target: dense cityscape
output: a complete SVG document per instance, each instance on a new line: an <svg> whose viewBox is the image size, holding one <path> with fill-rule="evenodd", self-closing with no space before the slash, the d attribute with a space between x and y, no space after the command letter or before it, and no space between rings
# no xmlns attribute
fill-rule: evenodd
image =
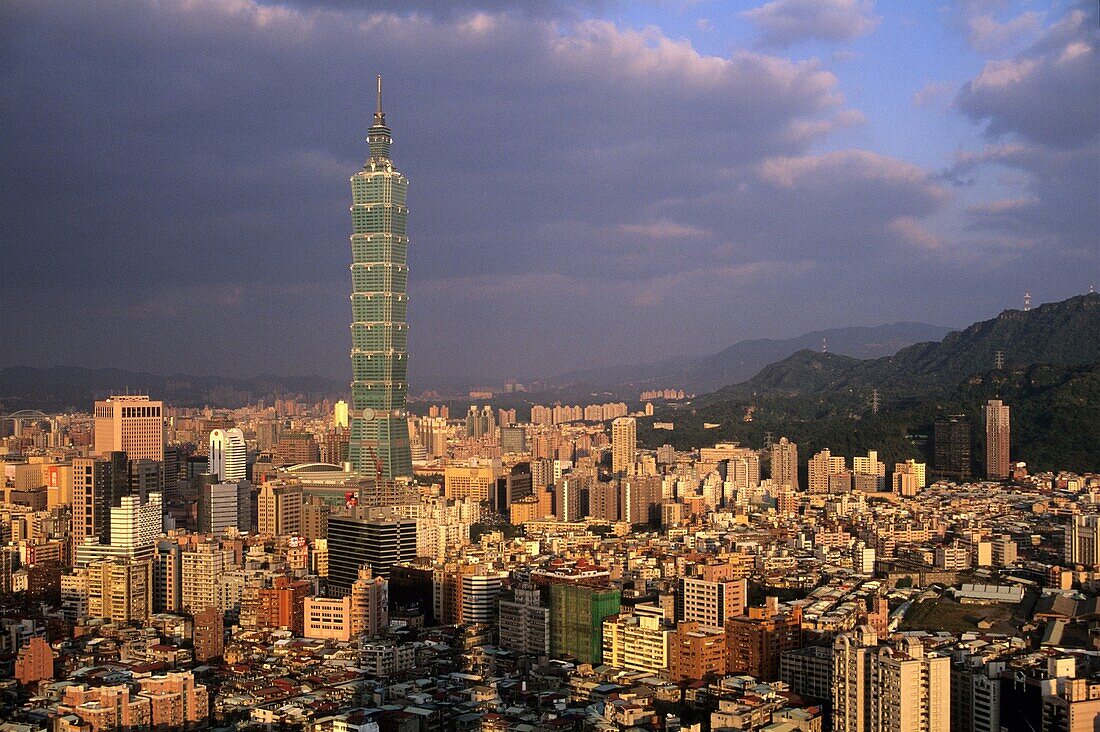
<svg viewBox="0 0 1100 732"><path fill-rule="evenodd" d="M391 128L385 106L403 93L373 74L365 160L350 182L350 382L345 390L225 387L175 401L115 374L112 387L88 386L82 403L65 408L58 374L12 370L0 384L0 732L77 732L207 730L335 732L1082 732L1100 730L1100 300L1094 291L1032 306L1031 291L995 318L924 340L915 325L884 345L881 332L859 333L861 357L830 351L830 342L726 357L726 366L657 367L596 386L595 372L553 381L479 379L463 388L410 384L409 297L410 201L419 189L401 171L401 121ZM343 340L347 322L316 322L314 329Z"/></svg>

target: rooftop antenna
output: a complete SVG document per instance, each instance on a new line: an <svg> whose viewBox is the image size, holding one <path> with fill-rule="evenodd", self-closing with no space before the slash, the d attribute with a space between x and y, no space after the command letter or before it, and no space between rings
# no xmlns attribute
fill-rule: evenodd
<svg viewBox="0 0 1100 732"><path fill-rule="evenodd" d="M1024 299L1024 306L1023 310L1026 312L1031 310L1031 300L1032 296L1030 290L1025 292Z"/></svg>

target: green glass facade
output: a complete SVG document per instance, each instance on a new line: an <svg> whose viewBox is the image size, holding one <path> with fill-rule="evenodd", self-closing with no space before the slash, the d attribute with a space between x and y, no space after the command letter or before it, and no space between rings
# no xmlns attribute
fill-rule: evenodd
<svg viewBox="0 0 1100 732"><path fill-rule="evenodd" d="M551 594L550 632L551 636L551 655L555 658L570 656L582 663L601 664L603 651L602 624L604 619L620 612L621 592L617 589L591 587L575 585L554 584L550 586Z"/></svg>
<svg viewBox="0 0 1100 732"><path fill-rule="evenodd" d="M407 269L406 200L408 181L393 165L389 156L393 136L381 108L381 84L379 79L378 107L367 138L371 155L361 170L351 177L352 199L351 215L352 283L352 368L349 457L353 470L387 479L412 475L407 416Z"/></svg>

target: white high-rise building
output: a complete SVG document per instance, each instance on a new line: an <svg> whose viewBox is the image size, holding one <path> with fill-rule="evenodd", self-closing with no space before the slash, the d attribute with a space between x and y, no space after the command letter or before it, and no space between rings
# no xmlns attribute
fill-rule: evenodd
<svg viewBox="0 0 1100 732"><path fill-rule="evenodd" d="M238 428L231 428L226 430L216 429L211 431L209 438L208 467L208 472L218 476L221 483L236 483L246 479L247 467L247 449L243 432Z"/></svg>
<svg viewBox="0 0 1100 732"><path fill-rule="evenodd" d="M112 558L133 559L151 559L155 553L156 543L163 530L164 513L161 492L152 492L143 497L139 495L122 496L117 505L110 508L110 544L100 544L98 540L86 539L84 543L76 547L76 565L84 566L93 561Z"/></svg>
<svg viewBox="0 0 1100 732"><path fill-rule="evenodd" d="M621 475L630 475L633 471L637 446L637 429L636 420L631 417L619 417L612 421L612 472Z"/></svg>

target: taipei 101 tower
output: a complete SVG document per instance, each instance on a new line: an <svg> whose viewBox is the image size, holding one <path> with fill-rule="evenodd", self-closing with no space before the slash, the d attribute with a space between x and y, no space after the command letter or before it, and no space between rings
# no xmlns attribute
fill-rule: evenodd
<svg viewBox="0 0 1100 732"><path fill-rule="evenodd" d="M377 105L373 124L368 131L369 157L362 169L351 177L352 197L351 215L352 281L352 367L349 457L352 469L366 476L376 476L384 480L412 474L407 414L407 263L406 209L407 179L395 169L389 155L393 134L386 124L381 102L381 79L379 75Z"/></svg>

